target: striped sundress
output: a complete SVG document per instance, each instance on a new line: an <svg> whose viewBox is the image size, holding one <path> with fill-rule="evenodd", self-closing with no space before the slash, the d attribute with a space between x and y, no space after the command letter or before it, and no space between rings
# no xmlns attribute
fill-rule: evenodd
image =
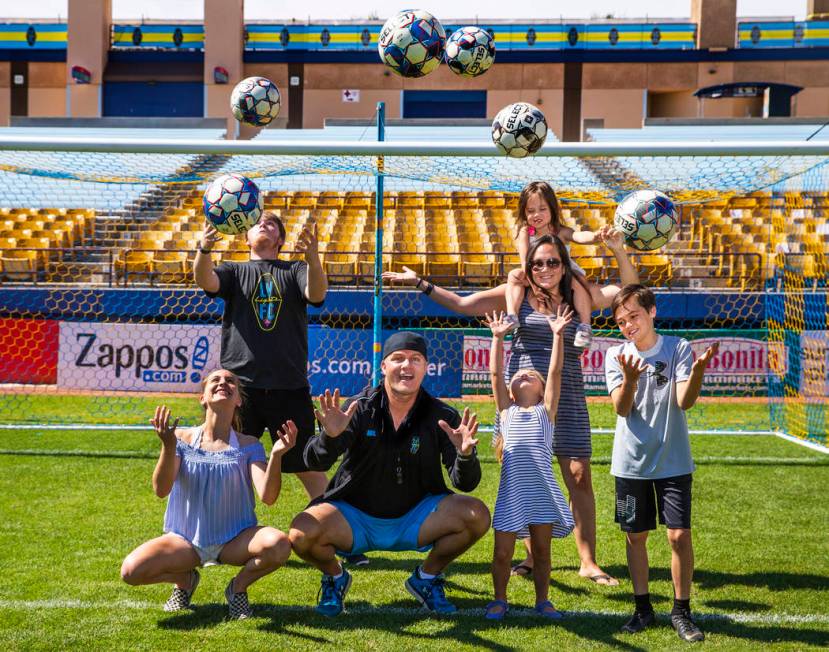
<svg viewBox="0 0 829 652"><path fill-rule="evenodd" d="M574 347L575 330L578 324L578 315L574 313L573 320L565 329L563 342L564 346L560 397L552 443L554 455L572 458L588 458L592 456L591 430L585 394L581 362L582 349ZM519 313L519 324L512 343L511 355L504 379L507 385L515 372L523 368L534 368L546 379L549 367L553 335L546 315L534 310L525 295Z"/></svg>
<svg viewBox="0 0 829 652"><path fill-rule="evenodd" d="M515 532L521 539L529 536L529 525L552 524L552 536L558 538L566 536L574 529L573 516L553 474L551 444L554 428L542 403L529 408L522 408L514 404L508 408L505 416L502 433L504 441L500 482L493 517L493 529L503 532Z"/></svg>

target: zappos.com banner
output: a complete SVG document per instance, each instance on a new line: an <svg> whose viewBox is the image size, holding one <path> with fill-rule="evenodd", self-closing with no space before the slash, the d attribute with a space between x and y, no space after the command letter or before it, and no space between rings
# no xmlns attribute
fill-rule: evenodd
<svg viewBox="0 0 829 652"><path fill-rule="evenodd" d="M333 390L339 388L342 395L352 395L361 391L371 382L373 334L371 330L336 329L312 325L309 330L309 352L308 375L312 393L316 395L328 389ZM463 341L463 330L410 329L421 333L426 338L429 355L424 387L434 396L445 397L461 397L461 388ZM384 331L383 341L395 331Z"/></svg>
<svg viewBox="0 0 829 652"><path fill-rule="evenodd" d="M130 324L60 322L57 385L62 388L106 390L127 390L153 392L197 392L203 376L219 366L220 326Z"/></svg>

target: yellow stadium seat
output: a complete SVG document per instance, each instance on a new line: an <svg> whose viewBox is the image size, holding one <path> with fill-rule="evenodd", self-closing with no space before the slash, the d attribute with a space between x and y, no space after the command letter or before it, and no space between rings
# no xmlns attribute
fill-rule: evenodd
<svg viewBox="0 0 829 652"><path fill-rule="evenodd" d="M186 252L170 251L159 251L154 254L151 265L151 270L154 275L156 280L162 283L177 284L187 283L190 278Z"/></svg>
<svg viewBox="0 0 829 652"><path fill-rule="evenodd" d="M34 250L40 267L44 268L48 262L50 257L50 242L48 238L41 238L25 237L18 239L17 245L20 250Z"/></svg>
<svg viewBox="0 0 829 652"><path fill-rule="evenodd" d="M28 280L35 281L37 269L38 269L36 252L29 250L6 250L0 252L0 270L5 278L12 280Z"/></svg>

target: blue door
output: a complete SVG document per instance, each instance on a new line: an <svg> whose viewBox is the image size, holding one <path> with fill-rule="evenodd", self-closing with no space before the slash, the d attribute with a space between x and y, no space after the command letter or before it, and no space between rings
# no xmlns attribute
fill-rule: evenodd
<svg viewBox="0 0 829 652"><path fill-rule="evenodd" d="M105 82L103 93L103 115L119 117L203 117L204 113L203 101L204 89L202 82Z"/></svg>
<svg viewBox="0 0 829 652"><path fill-rule="evenodd" d="M408 91L403 91L403 118L486 118L486 91Z"/></svg>

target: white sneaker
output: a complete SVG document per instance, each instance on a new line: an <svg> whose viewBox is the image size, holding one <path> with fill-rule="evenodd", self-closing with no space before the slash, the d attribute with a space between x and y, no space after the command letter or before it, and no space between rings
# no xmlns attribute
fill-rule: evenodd
<svg viewBox="0 0 829 652"><path fill-rule="evenodd" d="M577 326L574 341L574 346L578 348L589 348L592 342L592 329L589 324L581 323Z"/></svg>

